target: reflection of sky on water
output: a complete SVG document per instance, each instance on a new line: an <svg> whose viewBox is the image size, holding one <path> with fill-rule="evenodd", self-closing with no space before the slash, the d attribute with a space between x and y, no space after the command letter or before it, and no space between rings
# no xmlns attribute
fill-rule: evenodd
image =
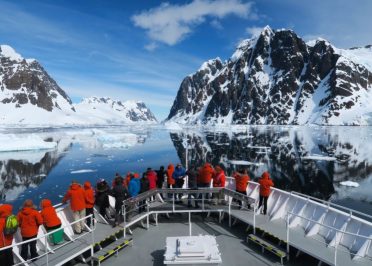
<svg viewBox="0 0 372 266"><path fill-rule="evenodd" d="M269 127L244 127L237 130L216 130L212 131L188 130L169 132L164 129L119 128L65 129L21 130L21 134L37 134L46 139L57 141L57 150L0 153L0 188L1 202L11 201L18 208L25 199L32 198L37 205L43 197L49 197L55 203L59 202L73 179L82 183L88 179L94 184L101 177L111 180L116 171L124 175L129 171L143 172L147 167L158 169L160 165L166 166L170 162L176 163L181 160L185 164L187 146L188 164L200 165L205 161L224 165L228 173L241 167L247 167L252 178L257 178L264 170L269 170L277 186L287 190L293 190L342 203L367 212L372 200L370 191L372 187L371 163L372 155L368 148L368 144L372 138L372 129L368 127L289 127L273 126ZM341 186L339 181L352 180L361 184L357 189ZM2 129L2 134L9 133Z"/></svg>

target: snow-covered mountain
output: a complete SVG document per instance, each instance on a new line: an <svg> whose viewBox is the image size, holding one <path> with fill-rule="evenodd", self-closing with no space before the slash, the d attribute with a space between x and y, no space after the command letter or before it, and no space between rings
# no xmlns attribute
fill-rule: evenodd
<svg viewBox="0 0 372 266"><path fill-rule="evenodd" d="M146 106L143 102L129 101L122 102L113 100L109 98L90 97L83 99L81 103L74 105L76 112L82 119L84 118L90 123L98 123L115 124L139 122L156 123L157 121L153 114Z"/></svg>
<svg viewBox="0 0 372 266"><path fill-rule="evenodd" d="M83 100L80 104L73 105L69 97L48 74L38 62L34 59L25 59L20 55L11 47L7 45L0 45L0 125L40 125L44 126L85 125L98 125L136 123L140 122L153 123L157 122L155 117L143 102L138 102L130 101L124 102L112 100L108 98L100 98L94 97Z"/></svg>
<svg viewBox="0 0 372 266"><path fill-rule="evenodd" d="M197 72L186 77L182 82L175 100L166 121L184 124L205 124L209 125L224 124L297 124L342 125L365 125L372 124L372 107L370 103L372 99L372 46L367 46L362 48L338 49L325 40L320 39L307 43L299 37L291 30L273 30L267 25L259 36L241 42L232 56L228 61L222 62L219 58L205 62Z"/></svg>

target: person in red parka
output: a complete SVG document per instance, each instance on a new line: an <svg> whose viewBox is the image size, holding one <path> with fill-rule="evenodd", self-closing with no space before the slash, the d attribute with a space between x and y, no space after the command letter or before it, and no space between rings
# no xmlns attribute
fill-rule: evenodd
<svg viewBox="0 0 372 266"><path fill-rule="evenodd" d="M198 172L198 179L197 177L198 189L199 187L204 188L210 188L212 177L213 176L215 172L213 168L210 163L205 163L204 166L201 167ZM206 193L206 199L209 199L209 193ZM202 196L202 194L199 194L199 200Z"/></svg>
<svg viewBox="0 0 372 266"><path fill-rule="evenodd" d="M17 216L22 237L22 241L30 240L37 237L39 226L43 224L43 219L40 213L36 209L31 199L25 201L23 207ZM36 244L37 240L36 240L22 244L21 249L21 256L24 260L28 260L28 251L30 247L31 259L35 259L38 256L36 248Z"/></svg>
<svg viewBox="0 0 372 266"><path fill-rule="evenodd" d="M226 179L224 171L218 164L216 167L215 165L215 172L213 175L213 187L216 188L224 188L225 186L225 181ZM213 202L214 205L224 203L222 202L223 198L223 195L219 193L215 194L217 195L213 195L213 198L217 199Z"/></svg>
<svg viewBox="0 0 372 266"><path fill-rule="evenodd" d="M268 172L264 172L258 182L260 185L260 191L259 204L258 208L260 208L262 205L263 202L264 206L263 211L260 212L266 215L267 209L267 202L271 191L270 187L273 187L274 185L273 181L270 178L270 176Z"/></svg>
<svg viewBox="0 0 372 266"><path fill-rule="evenodd" d="M152 190L157 188L157 175L155 171L151 168L147 168L146 174L147 178L149 181L149 190Z"/></svg>
<svg viewBox="0 0 372 266"><path fill-rule="evenodd" d="M246 169L245 169L241 172L235 172L233 175L234 179L235 177L236 187L236 192L241 193L239 194L247 195L246 192L247 187L250 180L250 178ZM242 201L239 200L238 203L239 203L239 207L242 207ZM248 205L248 209L250 209L250 205Z"/></svg>
<svg viewBox="0 0 372 266"><path fill-rule="evenodd" d="M70 206L73 213L73 217L74 221L75 221L81 220L73 224L74 230L76 234L81 234L82 230L84 230L85 223L84 219L80 220L80 219L85 218L86 215L85 210L86 208L85 195L84 189L76 181L72 181L70 188L65 195L62 201L64 203L68 200L70 200Z"/></svg>
<svg viewBox="0 0 372 266"><path fill-rule="evenodd" d="M57 215L55 208L52 206L52 202L48 199L44 199L41 201L41 205L42 211L41 209L40 213L43 219L43 224L45 228L47 231L51 231L61 227L61 221Z"/></svg>
<svg viewBox="0 0 372 266"><path fill-rule="evenodd" d="M92 218L94 218L94 210L95 200L94 191L89 181L86 181L84 184L85 201L86 207L86 216L92 215ZM87 226L90 227L91 225L92 219L88 218L86 222Z"/></svg>
<svg viewBox="0 0 372 266"><path fill-rule="evenodd" d="M5 225L6 225L6 217L12 214L12 209L13 209L12 205L6 204L2 204L4 205L0 205L0 248L5 248L3 247L11 246L13 241L13 234L9 235L4 234ZM14 264L12 247L4 250L0 251L0 257L1 265L7 266L11 266Z"/></svg>

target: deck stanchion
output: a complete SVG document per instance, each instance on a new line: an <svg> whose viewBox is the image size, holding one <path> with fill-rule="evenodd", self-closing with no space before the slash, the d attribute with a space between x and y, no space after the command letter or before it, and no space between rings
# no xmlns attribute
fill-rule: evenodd
<svg viewBox="0 0 372 266"><path fill-rule="evenodd" d="M205 194L203 192L202 194L202 209L204 212L204 198Z"/></svg>
<svg viewBox="0 0 372 266"><path fill-rule="evenodd" d="M191 217L191 213L189 210L188 214L189 212L189 236L192 236L192 232Z"/></svg>
<svg viewBox="0 0 372 266"><path fill-rule="evenodd" d="M229 200L228 198L229 204L228 208L229 216L229 227L231 227L231 203L232 199L230 200L231 197L229 195Z"/></svg>
<svg viewBox="0 0 372 266"><path fill-rule="evenodd" d="M256 204L254 204L253 209L253 233L256 234Z"/></svg>
<svg viewBox="0 0 372 266"><path fill-rule="evenodd" d="M45 236L45 244L44 242L45 246L46 258L46 265L48 266L49 264L48 252L47 245L47 236Z"/></svg>
<svg viewBox="0 0 372 266"><path fill-rule="evenodd" d="M175 194L173 191L172 198L172 209L174 213L175 211Z"/></svg>
<svg viewBox="0 0 372 266"><path fill-rule="evenodd" d="M146 199L147 209L147 229L149 229L149 204L147 200Z"/></svg>
<svg viewBox="0 0 372 266"><path fill-rule="evenodd" d="M122 207L123 209L123 236L125 239L126 235L126 213L125 202Z"/></svg>
<svg viewBox="0 0 372 266"><path fill-rule="evenodd" d="M337 235L338 237L338 231L336 231L335 240L336 238L335 248L334 263L335 266L337 266L337 255L338 243L337 238L338 240Z"/></svg>
<svg viewBox="0 0 372 266"><path fill-rule="evenodd" d="M286 235L286 239L287 245L286 243L287 258L287 262L289 259L289 254L290 250L289 241L289 221L290 213L288 213L287 216L286 230L287 230Z"/></svg>

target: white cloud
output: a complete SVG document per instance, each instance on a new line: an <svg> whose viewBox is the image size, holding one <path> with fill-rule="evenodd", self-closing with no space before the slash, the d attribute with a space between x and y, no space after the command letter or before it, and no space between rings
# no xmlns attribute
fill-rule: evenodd
<svg viewBox="0 0 372 266"><path fill-rule="evenodd" d="M223 28L223 27L220 21L216 19L215 19L211 21L210 24L211 26L219 30L222 30Z"/></svg>
<svg viewBox="0 0 372 266"><path fill-rule="evenodd" d="M254 17L255 15L252 10L252 3L245 3L240 0L195 0L190 3L183 5L172 5L168 3L163 3L158 7L148 10L136 15L132 16L132 20L136 26L145 29L149 38L154 41L165 43L169 45L174 45L184 39L187 35L192 33L194 27L204 22L209 18L221 19L229 15L233 15L244 18Z"/></svg>
<svg viewBox="0 0 372 266"><path fill-rule="evenodd" d="M154 51L158 46L155 42L153 42L149 44L144 47L146 50L150 51Z"/></svg>
<svg viewBox="0 0 372 266"><path fill-rule="evenodd" d="M251 35L251 37L259 36L263 29L263 27L247 27L246 30L247 33Z"/></svg>

